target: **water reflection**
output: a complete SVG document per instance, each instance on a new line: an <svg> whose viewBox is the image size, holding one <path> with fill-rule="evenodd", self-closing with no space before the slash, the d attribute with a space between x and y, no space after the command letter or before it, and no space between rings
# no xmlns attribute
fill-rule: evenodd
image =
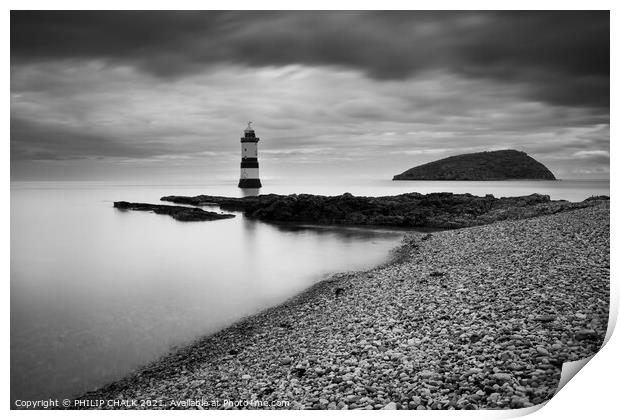
<svg viewBox="0 0 620 420"><path fill-rule="evenodd" d="M358 239L360 240L372 238L388 238L409 231L421 231L421 229L413 229L409 228L405 229L387 227L359 226L327 225L297 224L293 223L271 222L260 222L271 226L281 232L287 232L296 233L308 231L319 236L324 235L337 235L343 238Z"/></svg>

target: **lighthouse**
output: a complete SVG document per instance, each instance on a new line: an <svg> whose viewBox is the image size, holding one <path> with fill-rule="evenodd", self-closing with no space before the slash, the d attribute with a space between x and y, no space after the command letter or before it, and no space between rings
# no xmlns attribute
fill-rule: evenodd
<svg viewBox="0 0 620 420"><path fill-rule="evenodd" d="M255 132L250 121L247 127L244 131L244 137L241 137L241 152L242 156L240 168L241 172L238 187L241 188L259 188L262 186L259 178L259 169L257 153L257 145L259 138L255 136Z"/></svg>

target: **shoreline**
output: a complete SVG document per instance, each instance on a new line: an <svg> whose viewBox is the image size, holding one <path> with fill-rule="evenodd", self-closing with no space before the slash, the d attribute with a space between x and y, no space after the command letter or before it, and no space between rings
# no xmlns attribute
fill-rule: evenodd
<svg viewBox="0 0 620 420"><path fill-rule="evenodd" d="M485 241L477 237L487 235L490 241L506 230L520 232L520 225L546 228L550 224L566 233L566 222L556 223L556 219L574 220L575 225L588 225L588 220L609 218L609 203L603 202L594 206L531 219L502 222L476 227L428 233L407 232L400 245L391 250L387 261L369 270L334 274L282 303L245 318L222 330L201 338L129 374L120 380L83 394L80 399L115 398L151 399L165 402L163 406L146 408L170 408L170 401L199 396L210 399L287 399L294 405L286 408L382 408L391 403L398 408L521 408L544 402L557 382L561 365L553 355L564 350L558 343L536 343L536 336L503 333L501 359L488 371L483 367L469 366L460 374L466 376L466 383L474 382L478 390L469 397L454 398L459 389L444 385L453 380L450 369L439 369L433 361L443 360L437 350L452 351L459 348L466 355L473 347L484 355L483 343L495 343L498 337L472 336L471 325L458 335L450 334L446 340L447 329L468 321L441 322L442 330L419 328L451 319L450 306L436 302L423 310L418 307L404 307L402 296L426 306L425 300L447 299L473 318L479 316L474 307L463 298L466 288L458 287L472 281L467 274L459 273L462 264L437 264L443 256L437 252L466 252L461 246L445 251L460 235L470 237L477 246L485 249ZM557 306L553 315L539 315L535 330L548 330L548 336L566 329L560 324L587 320L601 323L596 329L580 328L585 340L574 349L574 340L565 339L570 352L566 353L565 361L589 355L599 347L605 334L607 318L598 313L593 317L579 312L580 317L569 322ZM524 370L541 370L541 365L551 380L534 379L534 385L547 384L528 391L520 378ZM300 397L299 390L305 383L318 395ZM607 229L607 249L601 249L597 258L609 261L609 235ZM515 350L525 347L535 352L525 357L515 356ZM601 288L592 293L600 300L606 298ZM442 312L437 319L426 317L429 311ZM443 341L441 346L428 342L435 336ZM388 324L385 330L375 331L374 324ZM368 313L358 307L366 305L375 312ZM386 367L376 372L373 366L377 363ZM609 271L607 267L607 279L598 279L609 286ZM524 320L516 316L512 321L515 325ZM395 379L401 382L399 386L388 385ZM433 271L426 266L430 263L439 267ZM527 246L513 252L528 252ZM398 372L394 378L383 372ZM327 354L325 347L338 349ZM349 340L350 331L359 333ZM486 355L479 362L485 367ZM403 296L397 293L399 287L403 288ZM484 288L477 291L482 294L489 292ZM505 363L516 364L508 370ZM478 264L467 268L478 270ZM559 258L571 257L560 253ZM574 302L579 306L588 302Z"/></svg>
<svg viewBox="0 0 620 420"><path fill-rule="evenodd" d="M178 358L179 354L191 351L194 347L203 345L207 341L237 330L245 331L248 323L259 322L259 318L268 318L278 314L279 312L292 307L325 292L329 285L352 276L365 275L371 272L403 261L406 257L405 252L409 244L408 236L412 234L426 235L428 232L416 229L404 231L404 236L400 243L388 251L386 261L366 270L351 270L329 274L323 279L276 305L265 308L256 313L243 317L232 324L210 334L199 337L185 344L173 347L169 352L150 362L129 372L118 380L103 385L93 390L85 392L78 396L70 397L75 399L90 398L85 396L105 389L135 376L141 376L145 372L159 368L161 364L167 363ZM362 228L370 229L370 226L343 226L307 225L311 227L327 228L331 227L346 228Z"/></svg>

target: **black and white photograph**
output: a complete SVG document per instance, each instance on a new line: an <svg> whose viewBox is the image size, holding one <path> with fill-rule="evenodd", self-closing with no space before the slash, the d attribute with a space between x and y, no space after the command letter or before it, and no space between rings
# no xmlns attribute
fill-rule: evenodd
<svg viewBox="0 0 620 420"><path fill-rule="evenodd" d="M610 283L610 10L29 10L15 7L10 12L10 215L10 361L10 410L483 410L523 415L544 407L576 372L609 341L615 320Z"/></svg>

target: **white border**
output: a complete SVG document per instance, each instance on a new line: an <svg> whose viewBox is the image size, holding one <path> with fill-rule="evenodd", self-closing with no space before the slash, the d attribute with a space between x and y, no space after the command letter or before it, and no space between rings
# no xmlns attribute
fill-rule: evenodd
<svg viewBox="0 0 620 420"><path fill-rule="evenodd" d="M614 2L594 0L586 1L552 1L530 0L494 2L490 1L419 1L413 2L386 0L380 1L298 1L293 4L282 1L214 1L178 0L173 2L157 0L145 1L122 1L116 0L83 2L62 0L53 2L41 0L7 1L8 8L2 18L5 35L3 46L5 57L9 57L10 43L10 9L196 9L257 9L258 4L263 9L323 9L327 10L346 9L368 9L469 10L526 9L547 10L594 9L611 10L611 44L617 46L617 17ZM529 418L536 419L564 418L568 419L599 418L605 419L617 416L618 411L616 403L617 393L619 344L616 333L598 354L552 399L545 406L531 414ZM514 417L519 414L515 411L508 412L486 411L464 412L437 411L431 412L323 412L300 412L295 415L328 417L335 416L357 418L369 416L393 417L404 416L420 418L450 418L469 419ZM6 185L10 183L9 161L10 153L8 127L10 108L10 66L5 66L3 70L6 102L2 172L7 180ZM9 275L10 235L6 234L3 245L4 263L2 267L4 290L3 298L4 308L3 331L5 337L9 337L10 298L9 289ZM11 411L9 415L21 418L40 417L51 418L84 417L83 412ZM6 368L2 388L6 409L9 410L9 340L1 349ZM193 412L174 412L158 413L149 411L144 413L114 412L118 416L191 416ZM252 417L268 415L266 411L228 413L212 412L200 416ZM617 282L614 275L616 270L612 268L612 319L617 319L618 301ZM1 209L5 233L10 231L9 204L5 203ZM611 195L616 197L616 187L613 160L616 154L611 152L612 159L610 169ZM618 93L616 77L612 77L612 109L616 109ZM282 411L270 412L273 417L288 417L291 413ZM611 68L617 69L617 56L612 47ZM108 417L108 412L92 412L87 416ZM612 246L618 230L614 222L611 227L612 235ZM617 121L611 113L612 138ZM10 187L3 196L9 201ZM616 219L614 208L612 204L612 219ZM618 259L612 257L613 268ZM615 149L612 141L609 149Z"/></svg>

